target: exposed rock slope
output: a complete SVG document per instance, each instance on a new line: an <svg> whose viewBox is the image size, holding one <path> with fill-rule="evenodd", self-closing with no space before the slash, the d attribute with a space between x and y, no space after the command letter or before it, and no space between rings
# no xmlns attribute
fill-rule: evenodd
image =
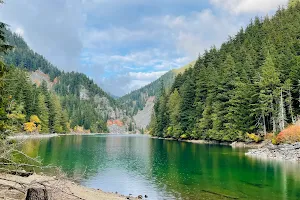
<svg viewBox="0 0 300 200"><path fill-rule="evenodd" d="M151 97L149 97L143 110L139 110L137 114L133 117L136 124L136 127L139 129L146 129L146 128L149 124L151 120L151 117L154 105L155 97L153 96Z"/></svg>

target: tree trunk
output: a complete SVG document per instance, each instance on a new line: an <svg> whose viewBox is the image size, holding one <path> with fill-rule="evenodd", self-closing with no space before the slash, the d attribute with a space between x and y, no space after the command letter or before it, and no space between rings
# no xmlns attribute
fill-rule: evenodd
<svg viewBox="0 0 300 200"><path fill-rule="evenodd" d="M282 89L281 87L280 102L280 115L279 119L280 131L282 131L285 127L285 119L284 108L283 93Z"/></svg>
<svg viewBox="0 0 300 200"><path fill-rule="evenodd" d="M296 122L296 120L294 116L292 104L292 100L291 89L289 86L289 92L288 90L289 96L289 111L292 119L292 123L295 124Z"/></svg>
<svg viewBox="0 0 300 200"><path fill-rule="evenodd" d="M26 200L49 200L48 195L48 193L46 189L38 188L29 188L27 191L27 193Z"/></svg>
<svg viewBox="0 0 300 200"><path fill-rule="evenodd" d="M263 119L263 126L264 136L266 136L266 131L267 133L266 129L266 126L265 117L266 116L262 115Z"/></svg>
<svg viewBox="0 0 300 200"><path fill-rule="evenodd" d="M273 104L273 99L271 103L271 107L272 113L271 112L272 117L273 127L273 133L275 134L277 129L276 126L275 116L274 118L275 114L274 115L275 112Z"/></svg>

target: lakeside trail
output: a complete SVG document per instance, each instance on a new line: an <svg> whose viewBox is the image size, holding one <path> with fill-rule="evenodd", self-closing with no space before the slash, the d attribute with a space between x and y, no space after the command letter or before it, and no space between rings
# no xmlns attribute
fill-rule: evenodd
<svg viewBox="0 0 300 200"><path fill-rule="evenodd" d="M7 174L0 174L0 199L15 200L23 200L26 196L26 192L28 188L43 188L47 189L49 199L62 200L85 199L83 200L111 200L138 199L133 197L129 197L117 194L104 192L99 189L93 189L81 186L71 181L54 177L39 175L34 174L28 177L23 177Z"/></svg>

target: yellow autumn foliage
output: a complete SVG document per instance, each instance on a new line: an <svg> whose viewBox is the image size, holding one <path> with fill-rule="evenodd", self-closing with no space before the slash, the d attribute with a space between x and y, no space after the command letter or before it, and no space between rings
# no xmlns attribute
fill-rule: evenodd
<svg viewBox="0 0 300 200"><path fill-rule="evenodd" d="M24 123L24 129L27 133L38 132L41 130L41 126L40 124L41 122L38 116L36 115L32 115L30 118L30 122Z"/></svg>
<svg viewBox="0 0 300 200"><path fill-rule="evenodd" d="M24 129L27 133L31 133L36 131L37 129L36 124L33 122L26 122L28 123L24 123Z"/></svg>

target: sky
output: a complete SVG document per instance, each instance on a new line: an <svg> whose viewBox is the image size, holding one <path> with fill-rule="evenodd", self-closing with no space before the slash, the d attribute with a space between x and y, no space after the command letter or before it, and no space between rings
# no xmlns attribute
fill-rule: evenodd
<svg viewBox="0 0 300 200"><path fill-rule="evenodd" d="M21 35L32 49L45 57L58 68L65 71L76 71L84 73L91 78L103 89L113 95L121 96L152 82L171 69L183 66L194 60L206 50L213 46L219 47L221 43L226 41L229 36L233 36L241 27L245 27L254 16L261 16L272 15L279 6L286 5L289 0L6 0L4 5L0 5L0 20L10 25L11 30Z"/></svg>

